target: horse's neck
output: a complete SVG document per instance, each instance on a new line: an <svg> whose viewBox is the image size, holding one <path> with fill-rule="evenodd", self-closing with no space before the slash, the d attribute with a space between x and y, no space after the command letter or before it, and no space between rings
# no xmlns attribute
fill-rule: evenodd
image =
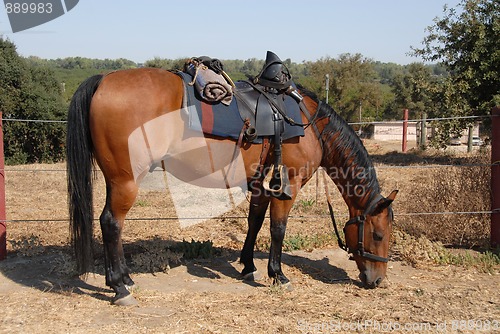
<svg viewBox="0 0 500 334"><path fill-rule="evenodd" d="M360 140L349 125L327 105L321 105L317 111L319 113L319 121L314 124L320 134L319 140L323 142L322 149L323 154L321 164L336 185L349 208L351 215L357 215L364 211L376 195L380 193L378 182L372 163L369 159L367 151Z"/></svg>
<svg viewBox="0 0 500 334"><path fill-rule="evenodd" d="M325 143L321 165L327 172L329 176L336 185L349 208L351 215L358 215L360 211L364 211L376 195L380 193L380 189L374 168L369 160L367 155L363 147L359 147L360 143L346 148L340 146L349 145L345 143L345 138L338 138L335 134L330 137L330 141Z"/></svg>
<svg viewBox="0 0 500 334"><path fill-rule="evenodd" d="M371 197L372 199L373 189L368 188L369 183L361 183L352 176L357 175L348 168L344 168L335 166L325 169L331 179L336 185L349 209L350 216L352 217L361 214L369 204Z"/></svg>

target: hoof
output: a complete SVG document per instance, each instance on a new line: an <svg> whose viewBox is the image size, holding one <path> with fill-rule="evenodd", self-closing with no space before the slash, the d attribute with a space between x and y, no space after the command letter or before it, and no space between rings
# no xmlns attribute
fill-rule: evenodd
<svg viewBox="0 0 500 334"><path fill-rule="evenodd" d="M280 283L282 282L275 280L272 284L272 286L277 287L283 291L293 291L293 287L290 281L289 281L285 283Z"/></svg>
<svg viewBox="0 0 500 334"><path fill-rule="evenodd" d="M113 302L114 305L121 306L134 306L138 304L137 300L130 294L126 296L115 300Z"/></svg>
<svg viewBox="0 0 500 334"><path fill-rule="evenodd" d="M285 283L281 285L282 289L286 291L291 291L289 292L293 291L293 284L292 286L291 282L286 282L288 283Z"/></svg>
<svg viewBox="0 0 500 334"><path fill-rule="evenodd" d="M257 271L253 271L255 272L246 273L248 274L242 275L243 282L244 281L250 282L255 281L259 281L263 279L263 276Z"/></svg>

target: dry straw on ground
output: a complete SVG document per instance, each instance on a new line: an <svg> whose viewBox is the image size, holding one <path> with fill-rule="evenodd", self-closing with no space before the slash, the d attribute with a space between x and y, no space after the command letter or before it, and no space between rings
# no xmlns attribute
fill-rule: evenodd
<svg viewBox="0 0 500 334"><path fill-rule="evenodd" d="M124 240L126 255L138 286L133 292L140 306L126 309L110 306L112 292L104 286L100 232L96 225L96 271L85 283L71 275L72 261L68 244L68 226L66 220L66 188L64 164L8 167L7 172L7 220L44 220L36 222L8 222L8 259L0 264L0 297L4 313L0 320L0 332L13 333L38 332L101 333L105 331L147 333L185 332L222 333L261 333L332 332L339 325L373 324L426 325L405 332L434 332L442 325L452 326L452 320L475 320L474 326L492 324L500 319L500 298L495 288L500 284L500 266L492 256L472 250L464 251L443 248L442 244L470 247L485 244L488 236L489 215L463 215L415 216L402 214L420 212L489 210L489 167L442 167L451 164L489 164L487 151L470 158L461 155L412 152L404 154L387 151L378 143L366 142L374 160L384 196L394 189L401 190L393 206L396 217L391 258L386 286L375 290L363 290L357 283L358 269L345 253L336 247L320 179L318 197L314 178L303 190L292 211L286 234L289 248L283 256L283 268L295 288L292 292L271 288L269 279L250 285L240 282L238 259L247 228L245 217L249 206L245 203L226 215L181 230L176 219L140 220L145 217L174 217L172 203L166 192L142 191L125 225ZM179 244L193 240L213 256L209 259L181 259ZM267 218L259 237L259 245L263 253L256 253L256 265L261 272L266 273L269 222ZM105 196L102 176L98 175L95 191L96 218L100 212ZM340 196L334 193L334 204L339 222L344 221L347 210ZM368 326L365 331L376 332L376 327ZM209 250L206 241L210 241L213 249ZM399 168L403 165L417 168Z"/></svg>

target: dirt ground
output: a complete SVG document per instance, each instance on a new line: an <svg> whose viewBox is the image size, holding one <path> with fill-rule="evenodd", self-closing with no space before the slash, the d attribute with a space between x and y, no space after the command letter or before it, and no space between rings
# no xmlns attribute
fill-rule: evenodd
<svg viewBox="0 0 500 334"><path fill-rule="evenodd" d="M132 267L132 276L136 283L133 293L139 304L133 307L119 307L109 304L113 293L104 284L102 264L97 260L96 271L83 280L73 275L68 236L64 164L40 165L7 167L8 258L0 263L0 297L3 313L0 319L0 333L99 333L103 332L166 333L305 333L352 332L477 333L500 332L500 267L486 273L473 266L439 265L423 262L410 264L395 257L390 261L386 283L381 288L366 290L360 286L356 266L331 238L314 249L286 251L283 257L283 270L293 283L291 291L272 286L267 278L255 283L247 283L240 280L239 254L246 232L245 216L248 205L242 205L222 217L184 228L180 227L165 192L142 189L138 201L131 211L124 234L125 250ZM331 224L328 220L321 179L316 187L314 178L302 192L291 214L286 236L318 236L331 235ZM377 172L384 194L400 188L400 196L394 204L397 225L408 218L396 216L411 199L411 184L417 177L416 170L381 168ZM212 241L216 253L209 259L175 260L175 255L164 253L169 244L192 240ZM267 260L266 241L269 236L267 218L258 242L260 251L256 255L256 265L261 274L266 272ZM101 176L97 175L95 191L96 217L99 213L105 195ZM400 144L394 143L383 147L379 144L367 143L370 153L377 155L400 149ZM346 213L345 205L337 195L335 205L339 217ZM140 220L145 217L158 219Z"/></svg>

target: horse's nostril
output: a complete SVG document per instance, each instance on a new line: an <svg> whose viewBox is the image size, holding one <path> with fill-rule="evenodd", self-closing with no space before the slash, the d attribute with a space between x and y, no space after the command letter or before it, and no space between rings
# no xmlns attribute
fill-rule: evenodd
<svg viewBox="0 0 500 334"><path fill-rule="evenodd" d="M367 275L364 273L360 273L359 278L360 279L362 283L366 285L367 283Z"/></svg>
<svg viewBox="0 0 500 334"><path fill-rule="evenodd" d="M378 287L382 282L384 278L383 277L379 277L373 281L368 279L368 276L364 273L360 273L359 278L366 288L372 289Z"/></svg>

